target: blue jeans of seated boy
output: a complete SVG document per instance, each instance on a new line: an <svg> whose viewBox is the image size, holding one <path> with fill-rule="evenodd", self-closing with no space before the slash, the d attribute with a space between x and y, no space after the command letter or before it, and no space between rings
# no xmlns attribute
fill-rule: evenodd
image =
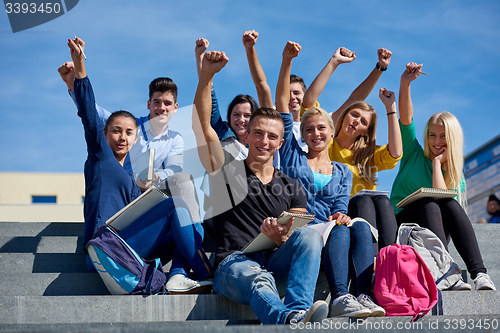
<svg viewBox="0 0 500 333"><path fill-rule="evenodd" d="M186 203L180 197L172 197L162 201L145 213L119 234L142 258L149 259L160 258L163 264L172 260L170 275L181 274L186 276L191 267L199 280L204 280L212 275L212 267L202 248L203 234L203 226L199 223L193 223Z"/></svg>
<svg viewBox="0 0 500 333"><path fill-rule="evenodd" d="M343 225L338 225L332 228L323 253L323 265L331 293L331 300L349 293L348 288L348 278L351 277L351 283L354 283L355 296L362 294L370 295L371 291L371 281L373 272L374 254L372 243L372 237L369 225L364 222L355 222L350 228Z"/></svg>
<svg viewBox="0 0 500 333"><path fill-rule="evenodd" d="M284 324L289 314L293 311L306 310L312 306L319 271L322 245L319 233L312 229L306 227L297 229L283 245L274 252L265 251L246 254L241 252L235 252L226 257L219 265L215 272L214 287L215 292L241 304L249 304L262 324ZM280 297L283 293L285 298L283 303Z"/></svg>

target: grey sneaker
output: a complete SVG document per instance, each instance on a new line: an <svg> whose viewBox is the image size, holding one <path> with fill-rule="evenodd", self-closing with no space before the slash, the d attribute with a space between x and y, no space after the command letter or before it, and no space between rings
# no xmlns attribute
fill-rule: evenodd
<svg viewBox="0 0 500 333"><path fill-rule="evenodd" d="M182 274L176 274L171 276L166 284L166 288L170 294L195 294L208 293L212 290L213 282L211 281L198 281L190 279Z"/></svg>
<svg viewBox="0 0 500 333"><path fill-rule="evenodd" d="M479 273L474 280L475 286L475 290L496 290L496 289L489 275L484 273Z"/></svg>
<svg viewBox="0 0 500 333"><path fill-rule="evenodd" d="M371 311L370 317L371 316L372 317L385 316L386 314L385 310L380 306L375 303L371 298L371 297L365 294L362 294L358 296L357 301L363 306Z"/></svg>
<svg viewBox="0 0 500 333"><path fill-rule="evenodd" d="M330 307L330 313L329 317L337 316L354 317L367 317L371 315L371 310L366 308L358 302L354 296L350 294L346 294L335 299Z"/></svg>
<svg viewBox="0 0 500 333"><path fill-rule="evenodd" d="M301 310L296 313L292 318L290 322L292 323L296 323L300 322L304 323L313 322L322 322L322 320L327 318L328 310L328 304L324 301L319 300L315 302L311 308L307 310Z"/></svg>

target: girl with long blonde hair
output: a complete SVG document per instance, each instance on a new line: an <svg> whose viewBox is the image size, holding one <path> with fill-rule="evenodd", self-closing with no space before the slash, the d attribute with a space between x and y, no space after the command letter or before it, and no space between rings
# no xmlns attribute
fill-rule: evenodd
<svg viewBox="0 0 500 333"><path fill-rule="evenodd" d="M446 247L450 236L466 265L471 277L474 281L476 290L488 289L495 290L495 286L486 272L473 228L463 206L465 202L465 183L463 173L463 132L459 122L455 116L448 112L437 113L430 117L425 128L424 137L424 148L419 144L416 138L415 125L413 121L413 108L410 93L410 83L420 75L422 66L415 63L409 63L401 77L399 102L400 106L400 124L404 152L399 171L394 182L391 194L391 201L394 207L398 224L405 223L416 223L434 232ZM429 197L420 199L402 208L397 208L396 204L401 200L421 187L444 189L456 189L459 194L457 199L452 198L436 200ZM456 290L470 290L471 286L463 281L459 281L451 289Z"/></svg>

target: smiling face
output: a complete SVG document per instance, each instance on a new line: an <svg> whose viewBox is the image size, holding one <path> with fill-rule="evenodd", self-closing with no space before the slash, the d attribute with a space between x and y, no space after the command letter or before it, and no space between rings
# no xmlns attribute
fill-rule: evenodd
<svg viewBox="0 0 500 333"><path fill-rule="evenodd" d="M290 84L290 93L289 108L290 112L295 113L300 113L301 105L303 98L305 93L302 86L299 82L294 82Z"/></svg>
<svg viewBox="0 0 500 333"><path fill-rule="evenodd" d="M173 92L167 91L162 93L157 91L152 94L151 99L147 103L147 107L150 111L149 120L155 119L155 121L161 123L166 124L177 110L178 106L172 93Z"/></svg>
<svg viewBox="0 0 500 333"><path fill-rule="evenodd" d="M320 114L316 114L318 115L310 116L303 120L304 121L302 133L302 139L305 141L309 148L309 151L313 150L318 151L322 151L327 148L333 134L333 129L328 121Z"/></svg>
<svg viewBox="0 0 500 333"><path fill-rule="evenodd" d="M245 137L249 121L251 116L252 110L251 104L247 102L243 102L235 105L231 112L230 119L230 126L233 131L240 141L243 141Z"/></svg>
<svg viewBox="0 0 500 333"><path fill-rule="evenodd" d="M429 125L428 138L428 145L430 152L430 159L433 160L437 156L446 151L447 147L445 127L442 125L436 123ZM446 160L441 160L442 163ZM444 158L446 159L446 155Z"/></svg>
<svg viewBox="0 0 500 333"><path fill-rule="evenodd" d="M249 146L249 150L247 159L250 162L254 162L265 163L271 161L275 151L280 148L283 141L283 135L284 127L282 122L276 119L272 119L262 116L256 116L253 120L251 126L246 134L246 140Z"/></svg>
<svg viewBox="0 0 500 333"><path fill-rule="evenodd" d="M104 131L105 136L108 143L115 156L119 162L123 165L123 162L127 154L130 150L137 140L137 129L135 120L129 117L121 116L117 116L112 121Z"/></svg>
<svg viewBox="0 0 500 333"><path fill-rule="evenodd" d="M370 111L365 110L356 108L351 110L347 112L343 120L342 124L341 131L338 135L346 135L351 137L356 138L360 136L365 136L368 132L372 119L372 115Z"/></svg>

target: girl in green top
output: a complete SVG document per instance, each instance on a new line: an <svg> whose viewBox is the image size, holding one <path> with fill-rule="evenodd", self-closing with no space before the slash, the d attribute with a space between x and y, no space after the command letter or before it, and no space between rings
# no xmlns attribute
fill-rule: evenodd
<svg viewBox="0 0 500 333"><path fill-rule="evenodd" d="M455 116L447 111L434 114L428 121L424 133L424 148L417 142L413 120L413 109L410 94L410 83L420 75L422 66L414 63L409 63L401 77L399 98L400 112L400 124L403 146L403 155L398 174L394 182L391 194L391 201L394 207L400 200L422 187L445 189L457 189L459 193L458 199L446 199L436 200L432 198L424 198L416 201L400 209L395 208L398 224L405 223L416 223L434 232L446 247L450 236L465 263L477 290L482 289L489 289L496 290L484 266L472 225L463 207L465 200L465 187L463 173L463 133L460 124ZM471 286L460 280L452 289L457 290L470 290Z"/></svg>

